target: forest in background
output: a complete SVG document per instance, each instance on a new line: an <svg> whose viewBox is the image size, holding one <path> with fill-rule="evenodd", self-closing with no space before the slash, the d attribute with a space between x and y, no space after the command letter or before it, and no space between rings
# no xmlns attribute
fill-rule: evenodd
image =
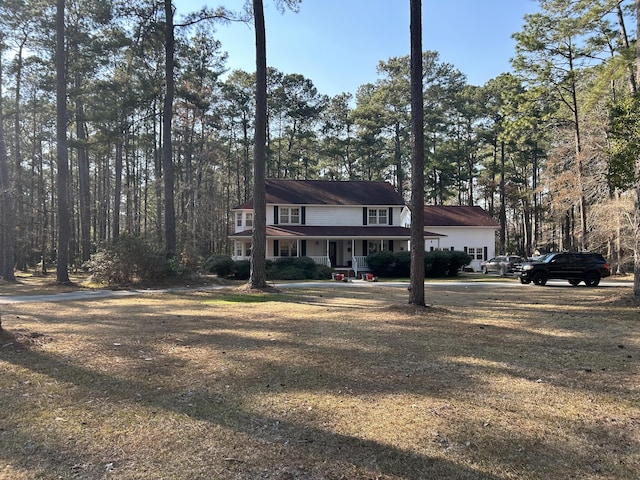
<svg viewBox="0 0 640 480"><path fill-rule="evenodd" d="M68 205L70 230L67 264L80 267L97 251L117 242L122 235L144 238L190 266L213 254L232 253L228 236L234 225L229 211L252 196L255 77L252 72L226 70L224 47L215 37L221 22L242 20L243 12L205 9L175 19L172 1L67 0L62 33L54 6L38 0L5 0L0 6L0 215L3 270L44 268L58 258L60 202ZM539 0L540 12L526 16L523 30L514 34L517 44L511 73L505 73L481 86L469 85L463 72L440 59L436 51L424 51L425 198L428 204L480 205L500 222L497 251L529 256L537 250L590 250L604 253L620 272L632 264L637 223L634 193L638 129L635 68L637 9L632 1ZM268 71L267 178L389 180L408 200L411 171L410 65L408 56L380 60L377 81L336 96L322 95L310 79L294 72ZM60 132L56 130L61 80L65 78L67 171L61 177ZM56 34L64 36L64 50L56 52Z"/></svg>

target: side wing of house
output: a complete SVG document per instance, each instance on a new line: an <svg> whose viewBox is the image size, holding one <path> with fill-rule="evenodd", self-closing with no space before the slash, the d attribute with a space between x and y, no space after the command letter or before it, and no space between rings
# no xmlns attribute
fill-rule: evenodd
<svg viewBox="0 0 640 480"><path fill-rule="evenodd" d="M489 214L480 207L460 206L424 206L425 229L437 232L445 236L436 243L428 238L425 239L425 251L438 250L438 249L464 251L472 257L471 267L479 271L481 262L495 256L496 235L499 225Z"/></svg>

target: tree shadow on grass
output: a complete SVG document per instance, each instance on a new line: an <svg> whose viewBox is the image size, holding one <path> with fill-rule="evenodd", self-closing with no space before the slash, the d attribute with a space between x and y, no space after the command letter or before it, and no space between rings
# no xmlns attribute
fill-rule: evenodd
<svg viewBox="0 0 640 480"><path fill-rule="evenodd" d="M370 440L333 432L311 425L258 414L246 409L241 399L232 394L213 397L196 392L189 400L189 404L183 403L184 391L176 390L158 394L156 385L119 378L64 362L56 357L34 349L28 349L21 352L3 356L3 360L78 389L74 394L85 400L89 398L113 402L143 406L155 411L163 410L185 415L191 420L209 422L253 438L259 444L279 444L283 449L292 451L294 459L307 461L305 478L323 478L333 468L351 468L362 473L368 472L393 478L416 479L428 478L459 479L498 479L472 468L437 458L433 458ZM19 411L20 398L5 399L13 404L4 404L4 415L8 421L3 428L15 430L13 436L21 446L13 451L13 457L3 454L6 462L25 469L35 464L71 478L74 466L103 464L107 460L97 461L87 452L59 438L57 443L51 439L37 439L20 433L20 421L12 420L11 411ZM242 457L243 452L236 452L240 460L234 468L241 476L233 478L256 478L271 469L275 472L283 466L272 462L278 459ZM282 459L286 462L288 454Z"/></svg>

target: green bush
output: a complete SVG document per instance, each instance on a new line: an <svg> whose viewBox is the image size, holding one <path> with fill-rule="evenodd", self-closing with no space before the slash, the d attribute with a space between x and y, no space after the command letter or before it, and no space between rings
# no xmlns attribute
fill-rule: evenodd
<svg viewBox="0 0 640 480"><path fill-rule="evenodd" d="M457 276L461 268L467 265L471 262L471 258L468 254L458 251L433 251L429 252L425 252L425 277L435 278L449 276ZM373 274L380 277L389 277L404 278L410 276L411 254L408 250L398 252L381 252L369 255L367 258L367 262Z"/></svg>
<svg viewBox="0 0 640 480"><path fill-rule="evenodd" d="M233 260L230 256L226 255L221 255L217 254L209 257L205 262L203 266L205 270L215 274L219 277L223 278L228 277L232 275L235 262Z"/></svg>
<svg viewBox="0 0 640 480"><path fill-rule="evenodd" d="M115 245L103 249L92 255L91 259L87 265L91 274L93 281L111 286L123 287L138 283L158 283L170 277L179 275L180 271L170 263L166 261L164 252L139 237L127 236L122 235Z"/></svg>
<svg viewBox="0 0 640 480"><path fill-rule="evenodd" d="M315 274L313 278L317 280L327 280L332 278L333 269L331 267L323 265L317 265L315 270Z"/></svg>
<svg viewBox="0 0 640 480"><path fill-rule="evenodd" d="M310 257L280 257L274 261L267 261L266 269L267 271L267 278L271 280L295 280L318 279L326 279L331 278L332 269L328 267L316 264Z"/></svg>
<svg viewBox="0 0 640 480"><path fill-rule="evenodd" d="M464 252L460 251L451 251L451 257L448 274L450 276L457 276L462 269L466 266L470 264L472 260L471 256Z"/></svg>
<svg viewBox="0 0 640 480"><path fill-rule="evenodd" d="M449 269L449 257L450 259L449 251L433 251L425 253L425 277L437 278L446 276Z"/></svg>
<svg viewBox="0 0 640 480"><path fill-rule="evenodd" d="M446 250L442 251L433 251L425 253L425 277L435 278L449 276L457 276L462 268L463 267L471 262L471 258L467 253L459 251L451 251Z"/></svg>
<svg viewBox="0 0 640 480"><path fill-rule="evenodd" d="M403 278L410 276L411 258L411 251L400 251L398 252L394 252L395 268L395 276Z"/></svg>
<svg viewBox="0 0 640 480"><path fill-rule="evenodd" d="M380 277L392 277L396 276L395 273L396 263L394 254L392 252L384 251L383 252L379 252L368 255L367 259L367 263L373 274Z"/></svg>
<svg viewBox="0 0 640 480"><path fill-rule="evenodd" d="M250 276L250 260L241 260L239 261L235 261L231 270L234 279L239 280L248 280Z"/></svg>

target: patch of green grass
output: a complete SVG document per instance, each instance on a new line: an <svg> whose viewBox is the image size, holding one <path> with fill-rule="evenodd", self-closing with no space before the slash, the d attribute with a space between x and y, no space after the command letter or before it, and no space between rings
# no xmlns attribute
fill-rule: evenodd
<svg viewBox="0 0 640 480"><path fill-rule="evenodd" d="M256 303L279 302L286 301L288 297L282 294L266 293L223 293L212 298L205 300L205 304L226 304L245 303L247 304Z"/></svg>

